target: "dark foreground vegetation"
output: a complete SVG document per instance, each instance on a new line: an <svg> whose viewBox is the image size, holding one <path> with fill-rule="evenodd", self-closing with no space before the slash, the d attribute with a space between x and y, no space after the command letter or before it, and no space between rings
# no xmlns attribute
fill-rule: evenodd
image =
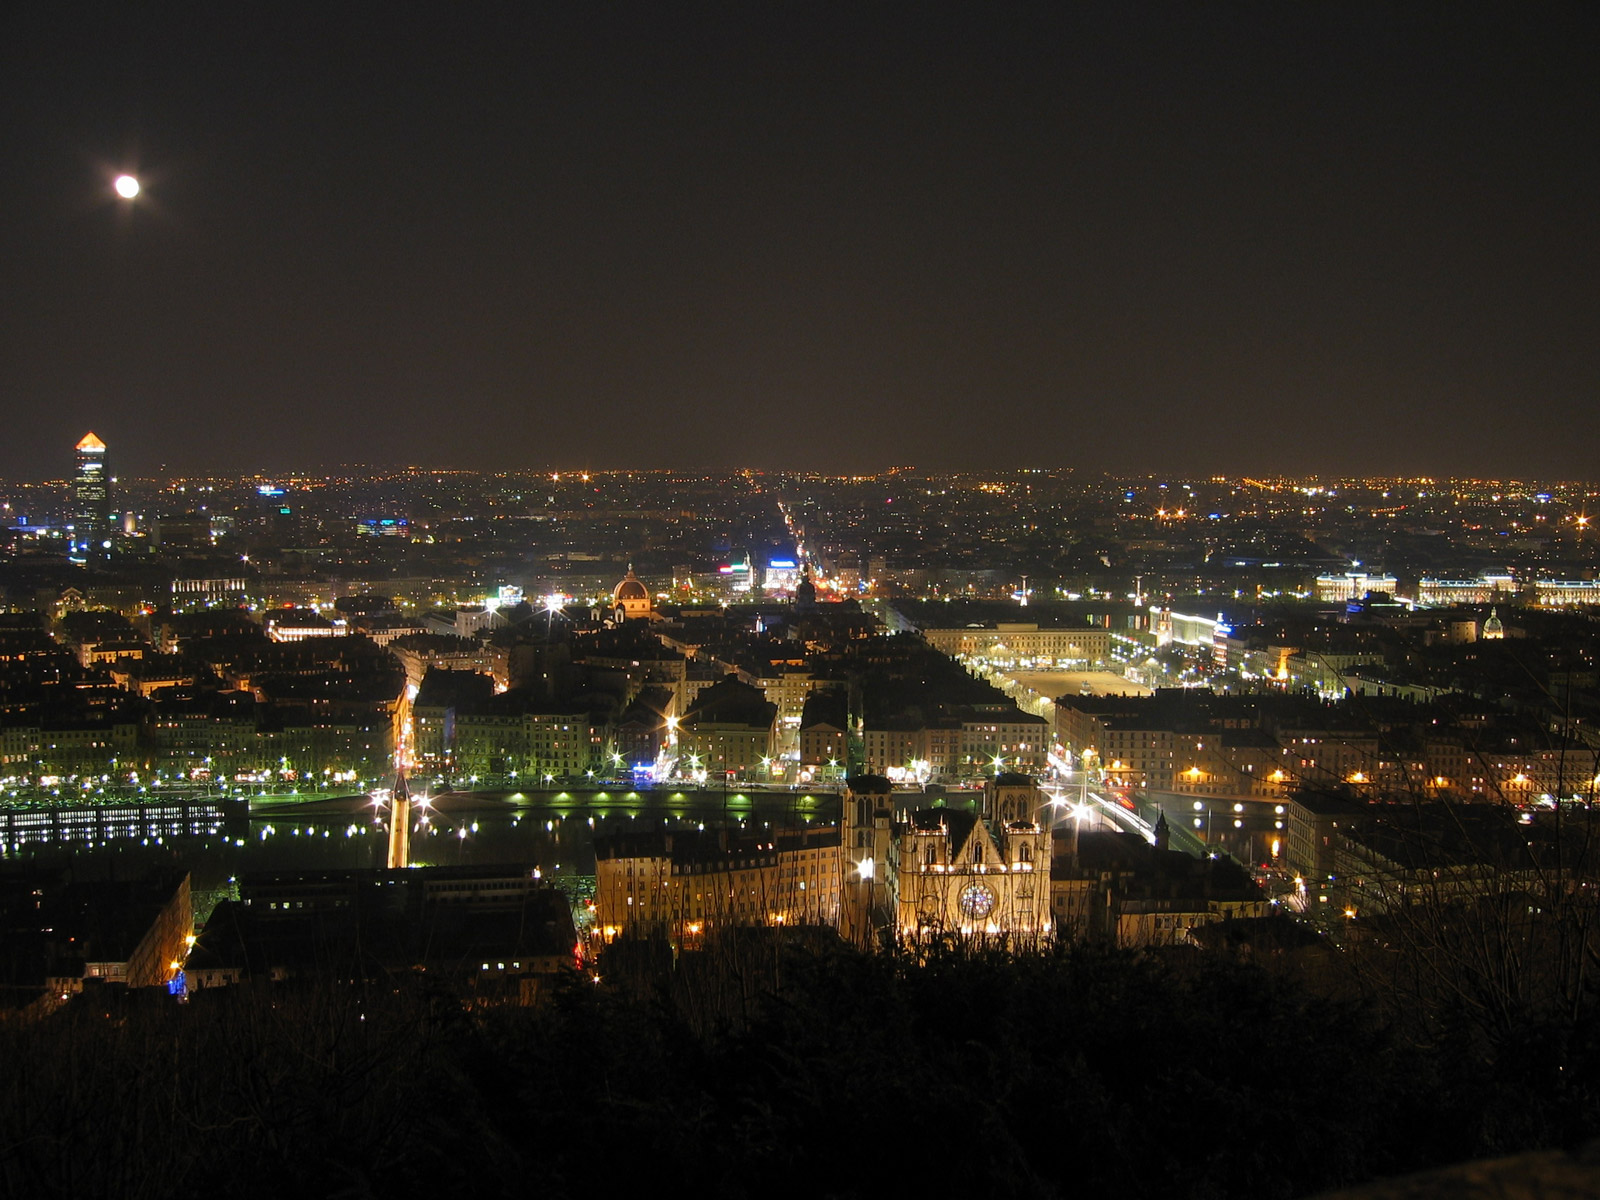
<svg viewBox="0 0 1600 1200"><path fill-rule="evenodd" d="M223 988L182 1006L154 992L111 1005L88 996L43 1021L0 1023L0 1194L18 1196L583 1195L1291 1197L1437 1163L1587 1139L1595 1131L1597 1040L1583 1022L1523 1029L1519 1044L1498 1044L1465 1027L1422 1036L1369 999L1307 987L1291 973L1197 952L1137 955L1084 950L1016 955L953 949L922 960L773 942L678 961L642 946L614 953L601 985L575 974L551 986L533 1007L475 1007L422 976L377 984Z"/></svg>

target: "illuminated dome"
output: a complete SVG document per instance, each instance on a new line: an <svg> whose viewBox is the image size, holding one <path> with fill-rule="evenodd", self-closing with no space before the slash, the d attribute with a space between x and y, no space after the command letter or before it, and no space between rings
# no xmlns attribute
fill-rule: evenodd
<svg viewBox="0 0 1600 1200"><path fill-rule="evenodd" d="M1492 608L1489 618L1484 622L1481 635L1484 640L1495 640L1504 639L1505 635L1504 624L1497 614L1497 608Z"/></svg>
<svg viewBox="0 0 1600 1200"><path fill-rule="evenodd" d="M625 578L616 585L613 591L613 604L625 619L648 616L651 610L651 598L648 588L636 577L631 566Z"/></svg>

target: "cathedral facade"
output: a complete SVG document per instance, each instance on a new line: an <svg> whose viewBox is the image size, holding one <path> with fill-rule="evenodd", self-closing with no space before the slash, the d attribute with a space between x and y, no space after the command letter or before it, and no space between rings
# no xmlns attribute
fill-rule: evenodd
<svg viewBox="0 0 1600 1200"><path fill-rule="evenodd" d="M1051 931L1050 877L1051 837L1048 821L1043 818L1044 796L1029 776L1004 772L987 781L979 809L902 805L907 793L895 794L887 778L860 776L850 780L843 802L841 845L845 901L841 931L853 940L864 941L885 929L900 940L916 940L948 936L1039 939Z"/></svg>

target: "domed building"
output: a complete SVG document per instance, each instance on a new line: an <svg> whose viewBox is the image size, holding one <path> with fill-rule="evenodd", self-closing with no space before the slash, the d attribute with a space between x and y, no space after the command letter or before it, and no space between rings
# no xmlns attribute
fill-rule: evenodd
<svg viewBox="0 0 1600 1200"><path fill-rule="evenodd" d="M652 612L652 602L648 588L638 579L630 565L626 577L616 585L613 591L613 607L618 618L622 620L649 618Z"/></svg>
<svg viewBox="0 0 1600 1200"><path fill-rule="evenodd" d="M1482 640L1502 640L1506 637L1503 621L1498 617L1497 608L1492 607L1489 617L1483 624L1481 635Z"/></svg>

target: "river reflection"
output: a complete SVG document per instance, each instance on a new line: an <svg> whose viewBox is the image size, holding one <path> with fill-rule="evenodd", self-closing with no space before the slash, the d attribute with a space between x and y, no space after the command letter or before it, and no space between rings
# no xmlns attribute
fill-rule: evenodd
<svg viewBox="0 0 1600 1200"><path fill-rule="evenodd" d="M228 812L200 804L7 815L0 833L0 858L9 866L69 867L77 878L137 878L157 869L188 869L196 893L221 891L246 872L328 870L383 867L387 850L387 809L377 809L364 796L268 805L247 816L241 803ZM718 828L775 833L838 820L839 798L831 793L597 792L482 794L440 796L415 814L411 844L413 866L516 864L538 868L546 878L593 875L595 834L674 828Z"/></svg>

